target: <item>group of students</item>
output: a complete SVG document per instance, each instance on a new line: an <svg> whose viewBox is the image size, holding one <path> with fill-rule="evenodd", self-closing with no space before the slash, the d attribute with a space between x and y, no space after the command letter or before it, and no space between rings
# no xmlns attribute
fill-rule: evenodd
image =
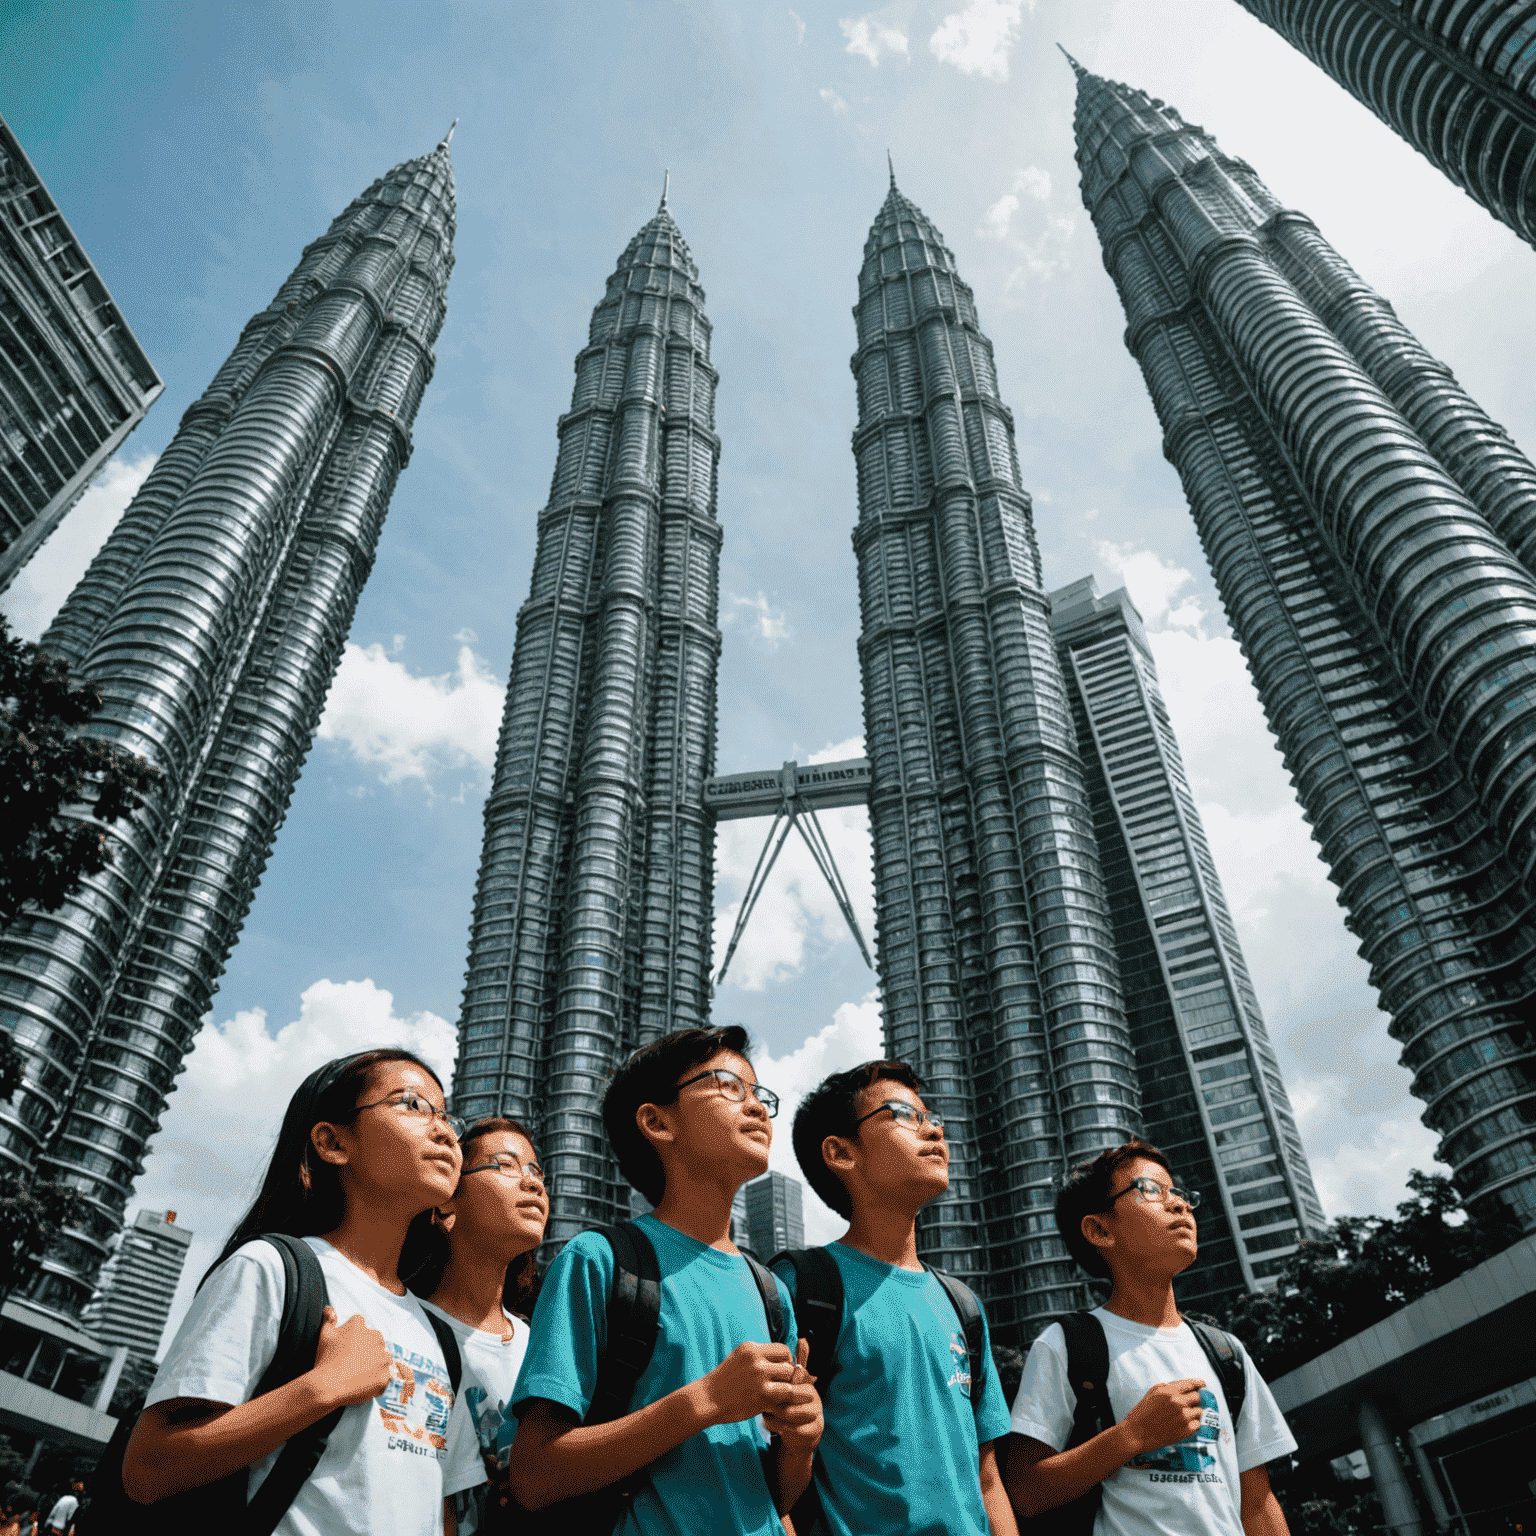
<svg viewBox="0 0 1536 1536"><path fill-rule="evenodd" d="M731 1243L732 1197L767 1168L778 1099L757 1082L743 1029L680 1029L635 1052L615 1073L602 1105L605 1128L619 1171L654 1208L631 1224L572 1237L537 1284L534 1257L548 1218L548 1194L531 1135L516 1121L495 1117L467 1127L446 1111L441 1081L410 1052L380 1049L328 1063L294 1094L261 1192L200 1287L121 1455L121 1489L130 1505L164 1525L169 1499L217 1484L237 1487L249 1536L622 1532L624 1536L861 1536L865 1533L1286 1536L1265 1464L1296 1448L1268 1389L1234 1340L1181 1319L1171 1281L1196 1258L1195 1196L1178 1189L1163 1154L1139 1141L1106 1152L1063 1182L1055 1211L1061 1236L1083 1268L1113 1283L1106 1305L1051 1326L1033 1343L1011 1411L994 1368L983 1312L967 1286L918 1260L915 1217L948 1188L948 1145L910 1067L882 1060L827 1077L799 1106L792 1141L807 1182L850 1226L840 1241L759 1264ZM308 1255L317 1260L327 1302L312 1360L278 1370ZM568 1170L606 1198L604 1165Z"/></svg>

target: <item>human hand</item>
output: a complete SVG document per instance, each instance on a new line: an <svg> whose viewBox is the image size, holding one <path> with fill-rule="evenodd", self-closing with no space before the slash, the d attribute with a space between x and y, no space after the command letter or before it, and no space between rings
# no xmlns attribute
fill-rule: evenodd
<svg viewBox="0 0 1536 1536"><path fill-rule="evenodd" d="M706 1423L711 1425L743 1421L778 1409L795 1400L794 1376L797 1370L804 1370L790 1355L788 1348L782 1344L743 1343L697 1383L703 1396Z"/></svg>
<svg viewBox="0 0 1536 1536"><path fill-rule="evenodd" d="M1133 1454L1138 1455L1174 1444L1188 1437L1200 1427L1205 1409L1199 1392L1206 1384L1203 1379L1186 1379L1171 1383L1154 1385L1125 1417L1125 1430L1133 1445Z"/></svg>
<svg viewBox="0 0 1536 1536"><path fill-rule="evenodd" d="M317 1345L314 1373L324 1395L333 1407L347 1406L371 1400L383 1392L391 1379L393 1360L381 1332L369 1327L361 1314L355 1314L338 1327L336 1311L328 1305L323 1312L321 1332Z"/></svg>
<svg viewBox="0 0 1536 1536"><path fill-rule="evenodd" d="M763 1412L763 1423L770 1433L778 1435L786 1453L808 1456L814 1452L823 1432L823 1416L821 1399L815 1388L815 1378L806 1369L809 1347L808 1339L802 1337L798 1343L794 1374L790 1383L794 1396L782 1406Z"/></svg>

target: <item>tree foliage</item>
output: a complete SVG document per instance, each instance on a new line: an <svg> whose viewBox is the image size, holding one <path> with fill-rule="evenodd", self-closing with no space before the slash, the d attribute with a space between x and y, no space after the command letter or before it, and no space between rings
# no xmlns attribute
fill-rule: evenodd
<svg viewBox="0 0 1536 1536"><path fill-rule="evenodd" d="M0 1174L0 1303L36 1271L40 1256L67 1225L79 1225L93 1218L91 1207L82 1194L68 1186L46 1182L34 1182L22 1173Z"/></svg>
<svg viewBox="0 0 1536 1536"><path fill-rule="evenodd" d="M110 743L78 733L104 703L101 689L93 682L72 680L65 665L12 633L0 615L0 928L10 923L29 902L53 911L89 877L111 863L112 848L101 826L136 810L160 773L144 759ZM93 801L88 820L59 815L65 807Z"/></svg>
<svg viewBox="0 0 1536 1536"><path fill-rule="evenodd" d="M1261 1373L1270 1381L1296 1368L1507 1247L1521 1235L1513 1217L1501 1212L1490 1216L1464 1215L1459 1194L1448 1177L1412 1170L1407 1181L1413 1197L1398 1205L1396 1217L1344 1217L1335 1221L1319 1239L1305 1242L1290 1260L1273 1290L1236 1298L1227 1311L1225 1325L1240 1337Z"/></svg>

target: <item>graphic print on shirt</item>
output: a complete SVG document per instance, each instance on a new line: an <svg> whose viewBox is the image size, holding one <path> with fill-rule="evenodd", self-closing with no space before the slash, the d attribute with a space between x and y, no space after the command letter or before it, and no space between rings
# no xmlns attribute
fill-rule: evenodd
<svg viewBox="0 0 1536 1536"><path fill-rule="evenodd" d="M1211 1473L1214 1480L1219 1480L1212 1471L1216 1460L1216 1445L1221 1433L1221 1416L1215 1396L1210 1389L1200 1389L1200 1399L1203 1410L1201 1424L1193 1434L1174 1444L1136 1456L1128 1464L1129 1468L1157 1473Z"/></svg>
<svg viewBox="0 0 1536 1536"><path fill-rule="evenodd" d="M965 1397L969 1398L971 1394L971 1380L969 1350L961 1333L951 1329L949 1347L954 1370L948 1379L948 1385L958 1386Z"/></svg>
<svg viewBox="0 0 1536 1536"><path fill-rule="evenodd" d="M466 1399L484 1458L504 1469L509 1465L510 1452L517 1428L516 1418L508 1412L506 1401L492 1399L483 1387L469 1384L465 1389Z"/></svg>
<svg viewBox="0 0 1536 1536"><path fill-rule="evenodd" d="M442 1459L447 1447L447 1432L454 1395L444 1367L391 1341L389 1345L393 1357L389 1384L376 1400L380 1416L389 1435L388 1447Z"/></svg>

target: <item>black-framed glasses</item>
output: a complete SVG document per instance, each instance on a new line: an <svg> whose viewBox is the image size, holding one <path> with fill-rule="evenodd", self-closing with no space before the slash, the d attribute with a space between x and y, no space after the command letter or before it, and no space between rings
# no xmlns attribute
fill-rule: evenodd
<svg viewBox="0 0 1536 1536"><path fill-rule="evenodd" d="M461 1177L481 1171L494 1170L521 1179L527 1175L542 1185L546 1184L546 1176L541 1166L534 1161L524 1162L511 1152L502 1151L490 1154L485 1161L462 1170Z"/></svg>
<svg viewBox="0 0 1536 1536"><path fill-rule="evenodd" d="M704 1071L677 1085L679 1093L688 1086L712 1078L716 1081L722 1095L733 1102L744 1102L749 1090L771 1119L777 1115L780 1101L776 1093L757 1084L749 1084L731 1069L715 1068Z"/></svg>
<svg viewBox="0 0 1536 1536"><path fill-rule="evenodd" d="M407 1092L403 1094L355 1107L354 1115L369 1109L388 1106L397 1108L402 1114L420 1121L429 1122L435 1118L444 1122L456 1142L462 1138L467 1128L467 1121L437 1106L417 1092Z"/></svg>
<svg viewBox="0 0 1536 1536"><path fill-rule="evenodd" d="M1136 1190L1144 1201L1154 1203L1166 1203L1167 1197L1174 1197L1182 1201L1188 1209L1193 1210L1200 1206L1201 1192L1171 1185L1163 1185L1146 1176L1132 1179L1126 1187L1110 1198L1110 1206L1125 1194Z"/></svg>
<svg viewBox="0 0 1536 1536"><path fill-rule="evenodd" d="M855 1127L885 1110L889 1110L896 1122L914 1130L919 1130L925 1124L931 1125L943 1134L944 1118L936 1112L918 1109L905 1101L893 1100L884 1103L855 1121Z"/></svg>

